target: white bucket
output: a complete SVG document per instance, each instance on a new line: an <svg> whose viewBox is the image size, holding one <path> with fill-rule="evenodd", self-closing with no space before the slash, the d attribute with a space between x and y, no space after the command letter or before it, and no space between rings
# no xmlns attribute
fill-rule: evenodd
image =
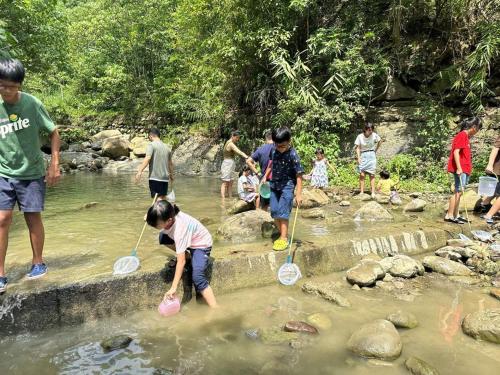
<svg viewBox="0 0 500 375"><path fill-rule="evenodd" d="M480 196L484 196L489 197L494 195L497 183L497 179L493 177L485 176L481 176L483 177L479 177L479 182L478 193Z"/></svg>

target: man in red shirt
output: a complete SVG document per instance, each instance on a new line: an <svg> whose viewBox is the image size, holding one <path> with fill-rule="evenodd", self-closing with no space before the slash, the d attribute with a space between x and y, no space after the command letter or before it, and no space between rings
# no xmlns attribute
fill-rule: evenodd
<svg viewBox="0 0 500 375"><path fill-rule="evenodd" d="M447 222L459 224L465 224L467 220L459 215L459 206L461 196L465 189L472 171L472 160L470 143L469 139L477 133L482 128L482 121L477 117L462 121L460 132L453 138L452 145L447 168L448 172L453 174L455 188L454 193L450 198L448 211L444 219Z"/></svg>

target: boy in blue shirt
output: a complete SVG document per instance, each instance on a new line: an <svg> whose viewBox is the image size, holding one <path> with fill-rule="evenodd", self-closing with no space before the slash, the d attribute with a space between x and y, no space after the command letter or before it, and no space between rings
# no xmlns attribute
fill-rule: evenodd
<svg viewBox="0 0 500 375"><path fill-rule="evenodd" d="M278 251L282 251L286 249L288 245L288 226L290 213L293 205L294 193L298 208L302 201L302 177L304 170L300 162L300 159L295 149L290 145L291 137L291 130L287 127L282 127L273 131L272 135L272 139L275 145L275 150L272 154L271 162L271 166L267 168L263 181L267 180L268 175L272 172L271 183L271 195L270 200L271 214L280 233L280 238L275 241L273 245L273 250Z"/></svg>

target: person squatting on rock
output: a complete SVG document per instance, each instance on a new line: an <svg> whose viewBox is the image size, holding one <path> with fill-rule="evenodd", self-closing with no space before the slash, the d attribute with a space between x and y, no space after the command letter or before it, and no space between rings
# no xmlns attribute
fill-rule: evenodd
<svg viewBox="0 0 500 375"><path fill-rule="evenodd" d="M222 199L225 199L226 195L230 198L232 197L232 192L233 174L235 170L235 156L239 155L245 159L248 159L248 156L238 148L235 144L239 141L240 137L240 131L234 130L231 134L231 138L226 142L223 148L223 161L221 165L221 177L222 181L221 188L221 195Z"/></svg>
<svg viewBox="0 0 500 375"><path fill-rule="evenodd" d="M304 170L301 164L300 159L296 151L291 145L291 130L287 127L282 127L273 131L272 138L275 144L275 149L272 154L271 161L261 182L265 182L270 173L272 173L272 177L270 181L271 192L270 201L271 214L280 233L280 237L273 243L273 250L282 251L286 249L288 245L288 230L289 218L293 203L294 195L298 208L302 201L302 178Z"/></svg>
<svg viewBox="0 0 500 375"><path fill-rule="evenodd" d="M210 307L216 307L217 305L213 291L209 284L207 277L207 269L209 265L209 258L213 243L211 235L208 231L199 221L187 214L181 212L177 206L164 200L159 200L153 206L149 208L146 218L148 225L160 230L159 242L175 251L177 259L174 278L170 288L165 294L164 299L172 299L176 293L178 285L181 280L186 262L186 251L190 254L192 269L192 278L196 291L200 293Z"/></svg>
<svg viewBox="0 0 500 375"><path fill-rule="evenodd" d="M497 179L497 183L494 196L492 197L488 197L484 200L483 200L481 205L484 210L483 212L486 211L487 207L490 206L486 213L481 217L485 220L487 224L492 225L494 224L493 216L500 210L500 183L499 179L500 173L500 136L497 136L494 142L489 158L488 163L485 170L487 175L495 177ZM493 205L491 205L491 201L495 197L497 198Z"/></svg>
<svg viewBox="0 0 500 375"><path fill-rule="evenodd" d="M250 168L246 165L245 165L239 175L238 184L238 194L240 199L248 203L255 202L257 208L259 205L259 199L258 188L259 182L258 177L252 174Z"/></svg>
<svg viewBox="0 0 500 375"><path fill-rule="evenodd" d="M152 199L157 193L157 200L165 200L167 195L169 182L173 184L174 178L174 171L171 148L160 139L160 131L156 128L151 128L148 133L148 137L151 143L148 144L146 148L146 156L141 164L135 177L136 182L140 181L142 173L147 166L149 166L149 186L150 192Z"/></svg>
<svg viewBox="0 0 500 375"><path fill-rule="evenodd" d="M0 60L0 197L0 294L6 290L8 280L5 273L5 261L8 243L8 236L15 204L17 203L24 216L29 232L33 256L31 268L27 275L27 279L35 279L44 276L48 269L42 258L45 236L41 213L44 209L46 184L51 186L57 183L60 177L59 160L60 137L57 129L40 100L20 90L25 77L25 70L21 62L16 59L6 58ZM51 162L46 170L41 150L40 137L42 133L50 135L51 151Z"/></svg>
<svg viewBox="0 0 500 375"><path fill-rule="evenodd" d="M482 127L482 121L477 117L463 120L460 125L461 129L455 136L452 141L451 149L448 162L447 171L453 175L454 179L454 192L449 201L449 207L444 219L444 221L457 224L463 224L467 222L467 219L460 216L459 211L460 199L468 183L470 175L472 171L472 157L470 143L470 138L476 134Z"/></svg>
<svg viewBox="0 0 500 375"><path fill-rule="evenodd" d="M317 148L315 154L316 158L313 162L313 168L310 174L311 180L311 187L316 188L322 189L328 187L329 183L328 178L328 173L327 166L335 173L337 173L335 167L329 163L329 161L325 158L325 154L323 148Z"/></svg>
<svg viewBox="0 0 500 375"><path fill-rule="evenodd" d="M374 132L374 125L370 123L366 123L363 129L363 133L358 135L355 141L355 147L358 165L360 194L364 194L365 180L366 173L368 174L370 179L371 195L375 197L375 176L377 165L376 153L383 141L378 134Z"/></svg>

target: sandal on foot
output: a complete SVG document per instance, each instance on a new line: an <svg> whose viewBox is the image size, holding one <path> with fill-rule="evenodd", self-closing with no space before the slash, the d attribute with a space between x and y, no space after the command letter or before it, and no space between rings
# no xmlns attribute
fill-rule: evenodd
<svg viewBox="0 0 500 375"><path fill-rule="evenodd" d="M459 216L455 219L464 223L468 223L472 222L472 221L465 218L461 216Z"/></svg>
<svg viewBox="0 0 500 375"><path fill-rule="evenodd" d="M486 224L490 225L494 225L494 221L493 218L487 218L486 215L482 215L481 218L485 220Z"/></svg>
<svg viewBox="0 0 500 375"><path fill-rule="evenodd" d="M447 222L457 224L463 224L466 222L462 222L454 218L444 218L444 221Z"/></svg>
<svg viewBox="0 0 500 375"><path fill-rule="evenodd" d="M277 239L273 244L273 250L277 251L281 251L285 250L288 246L288 242L287 241L280 238L281 239Z"/></svg>
<svg viewBox="0 0 500 375"><path fill-rule="evenodd" d="M7 277L0 277L0 293L2 293L6 291L8 281Z"/></svg>

